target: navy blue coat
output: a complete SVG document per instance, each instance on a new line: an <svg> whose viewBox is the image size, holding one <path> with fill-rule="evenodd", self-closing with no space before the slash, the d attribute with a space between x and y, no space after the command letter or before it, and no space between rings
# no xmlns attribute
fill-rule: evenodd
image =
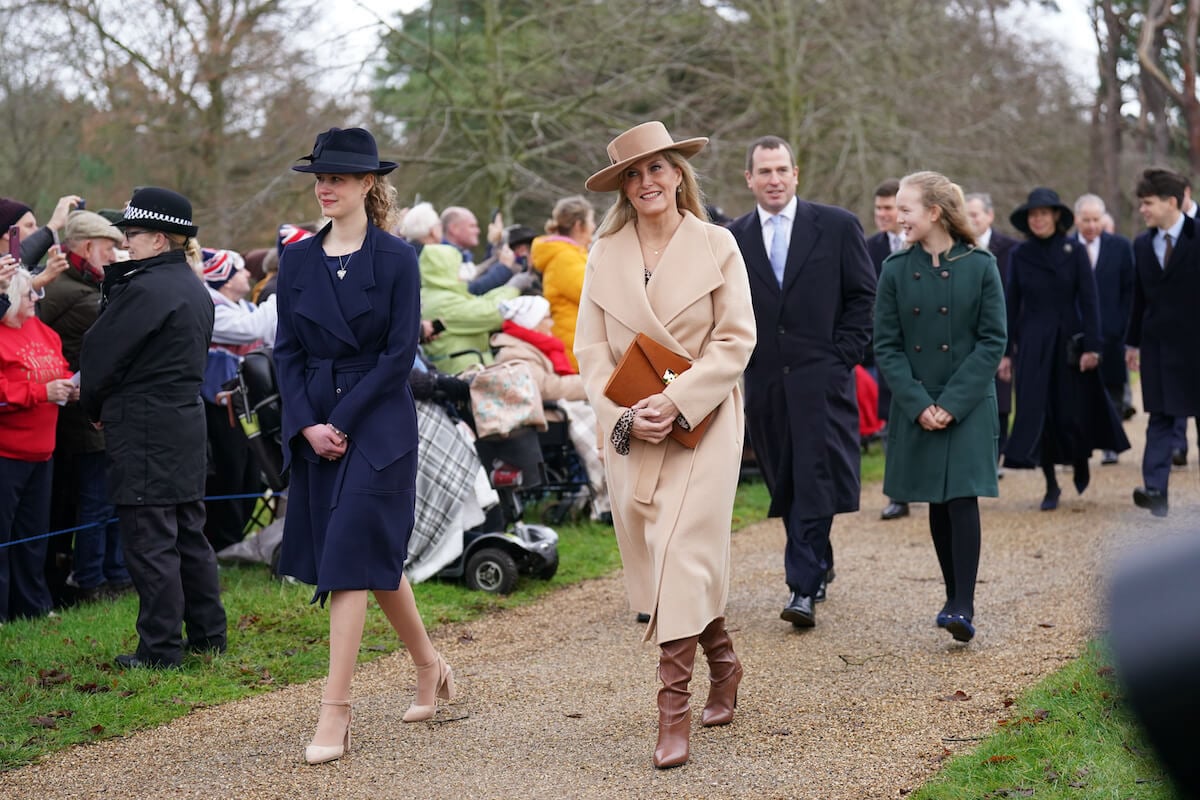
<svg viewBox="0 0 1200 800"><path fill-rule="evenodd" d="M1093 449L1123 451L1130 447L1096 369L1083 374L1066 363L1068 341L1076 334L1083 333L1083 352L1100 352L1102 345L1095 279L1084 246L1075 239L1056 234L1047 240L1027 239L1010 252L1007 295L1009 352L1015 358L1016 414L1005 452L1005 465L1027 469L1041 464L1043 440L1047 435L1055 463L1071 464L1088 456Z"/></svg>
<svg viewBox="0 0 1200 800"><path fill-rule="evenodd" d="M1200 309L1196 303L1200 295L1200 250L1195 221L1188 217L1165 270L1159 266L1152 244L1154 229L1142 233L1134 241L1136 276L1133 306L1127 340L1130 346L1140 348L1142 393L1145 410L1175 416L1200 416Z"/></svg>
<svg viewBox="0 0 1200 800"><path fill-rule="evenodd" d="M314 237L288 246L281 257L278 292L279 324L274 353L283 412L284 464L292 471L280 571L317 586L318 594L335 589L395 589L399 584L415 513L416 407L406 380L414 362L420 327L419 274L415 252L408 244L370 225L362 249L352 256L344 280L334 278L321 247L329 226ZM300 432L307 426L327 422L348 435L347 456L332 463L319 458Z"/></svg>
<svg viewBox="0 0 1200 800"><path fill-rule="evenodd" d="M1094 270L1098 301L1102 347L1101 378L1106 385L1120 389L1125 383L1127 376L1124 359L1124 347L1133 301L1135 274L1132 246L1128 239L1114 234L1102 233L1100 239L1100 251Z"/></svg>
<svg viewBox="0 0 1200 800"><path fill-rule="evenodd" d="M854 366L860 363L871 335L876 278L858 219L843 209L798 200L782 287L778 284L766 253L757 209L730 224L748 270L757 329L757 345L745 372L747 424L757 460L772 495L770 516L787 516L795 505L804 518L820 518L858 510L860 490L860 442Z"/></svg>

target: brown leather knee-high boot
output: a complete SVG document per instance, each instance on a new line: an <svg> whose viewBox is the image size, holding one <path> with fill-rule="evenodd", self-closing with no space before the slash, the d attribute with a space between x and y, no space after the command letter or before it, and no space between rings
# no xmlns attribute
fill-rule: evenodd
<svg viewBox="0 0 1200 800"><path fill-rule="evenodd" d="M725 628L723 617L718 617L711 622L700 635L699 642L706 656L710 672L710 687L707 701L702 713L701 723L705 726L725 725L732 722L737 700L738 688L743 675L743 668L733 648L731 640Z"/></svg>
<svg viewBox="0 0 1200 800"><path fill-rule="evenodd" d="M688 685L692 675L698 638L694 636L662 644L658 672L662 685L658 693L659 727L658 738L652 762L659 769L685 764L689 756L690 713Z"/></svg>

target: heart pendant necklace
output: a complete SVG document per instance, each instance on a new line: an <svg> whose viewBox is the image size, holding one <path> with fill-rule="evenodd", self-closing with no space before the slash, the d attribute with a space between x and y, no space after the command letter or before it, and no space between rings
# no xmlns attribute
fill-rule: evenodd
<svg viewBox="0 0 1200 800"><path fill-rule="evenodd" d="M343 280L347 272L346 268L353 256L352 252L343 263L341 255L337 256L339 264L339 269L335 271L339 280Z"/></svg>

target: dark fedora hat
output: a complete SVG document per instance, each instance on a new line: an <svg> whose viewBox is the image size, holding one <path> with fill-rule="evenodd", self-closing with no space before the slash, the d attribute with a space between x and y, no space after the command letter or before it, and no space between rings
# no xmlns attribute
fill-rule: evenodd
<svg viewBox="0 0 1200 800"><path fill-rule="evenodd" d="M335 127L317 135L311 154L304 156L299 160L308 160L310 164L293 166L294 171L310 173L339 174L351 174L372 173L383 175L392 172L398 164L379 160L376 142L371 133L362 128L339 129Z"/></svg>
<svg viewBox="0 0 1200 800"><path fill-rule="evenodd" d="M1029 193L1027 201L1012 212L1010 219L1011 224L1019 231L1027 235L1032 235L1028 225L1028 215L1031 210L1037 208L1048 208L1057 210L1061 212L1057 228L1061 231L1069 230L1074 223L1074 215L1070 207L1063 203L1058 194L1054 190L1044 187L1037 187Z"/></svg>
<svg viewBox="0 0 1200 800"><path fill-rule="evenodd" d="M192 207L190 201L184 196L169 189L149 186L135 188L132 196L124 210L121 218L112 224L118 228L135 227L183 235L190 238L196 236L198 228L192 220Z"/></svg>

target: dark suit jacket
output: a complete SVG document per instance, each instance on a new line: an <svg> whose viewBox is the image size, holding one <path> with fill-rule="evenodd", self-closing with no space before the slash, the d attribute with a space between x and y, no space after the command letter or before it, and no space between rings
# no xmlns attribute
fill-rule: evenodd
<svg viewBox="0 0 1200 800"><path fill-rule="evenodd" d="M1165 269L1160 267L1153 250L1154 229L1143 232L1133 241L1136 275L1133 305L1127 339L1129 346L1140 348L1142 393L1145 410L1177 416L1200 416L1200 317L1196 300L1200 295L1200 244L1195 221L1189 218L1184 221L1180 238Z"/></svg>
<svg viewBox="0 0 1200 800"><path fill-rule="evenodd" d="M995 257L1002 284L1007 290L1009 271L1009 255L1012 249L1018 244L1018 240L992 228L988 249ZM1007 416L1012 412L1012 383L1008 381L1002 381L998 376L995 380L998 413Z"/></svg>
<svg viewBox="0 0 1200 800"><path fill-rule="evenodd" d="M415 405L406 379L414 364L420 324L420 279L415 251L405 242L370 225L362 249L348 269L340 295L334 295L334 278L325 262L322 246L329 225L315 236L285 248L280 262L278 293L279 324L274 352L283 411L284 469L295 456L314 462L319 460L300 431L310 425L328 423L346 433L376 471L388 466L417 447Z"/></svg>
<svg viewBox="0 0 1200 800"><path fill-rule="evenodd" d="M871 333L876 279L857 218L843 209L798 200L782 288L776 280L765 249L757 209L735 220L730 226L747 266L757 327L757 345L745 372L747 421L755 453L772 494L771 516L787 516L795 503L803 518L819 518L859 509L860 451L854 366L860 362Z"/></svg>
<svg viewBox="0 0 1200 800"><path fill-rule="evenodd" d="M1117 235L1102 232L1098 259L1094 269L1101 327L1102 349L1101 375L1107 386L1122 387L1126 380L1126 370L1124 364L1124 343L1132 308L1135 276L1132 245L1126 238Z"/></svg>
<svg viewBox="0 0 1200 800"><path fill-rule="evenodd" d="M879 231L866 239L866 245L877 279L880 274L883 261L891 254L890 243L887 233L883 231Z"/></svg>

